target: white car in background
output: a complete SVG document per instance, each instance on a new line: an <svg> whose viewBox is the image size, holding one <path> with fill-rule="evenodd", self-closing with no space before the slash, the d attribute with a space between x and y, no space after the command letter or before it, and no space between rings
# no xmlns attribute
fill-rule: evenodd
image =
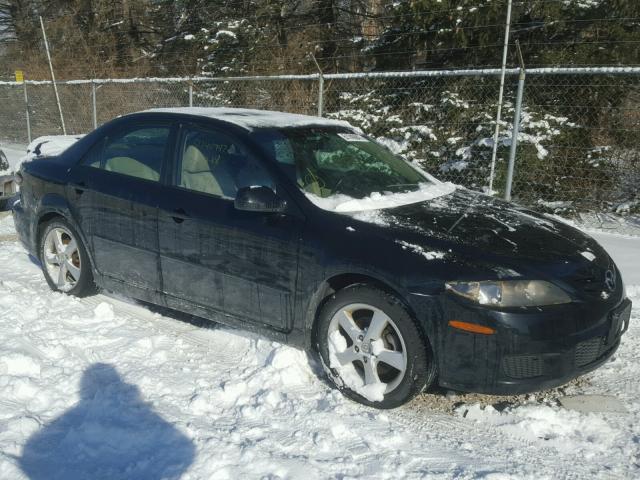
<svg viewBox="0 0 640 480"><path fill-rule="evenodd" d="M41 136L32 141L26 148L26 154L19 153L20 151L24 152L23 147L11 146L7 148L11 158L7 158L7 156L0 147L0 211L10 209L12 203L10 200L18 193L18 187L14 177L15 173L20 169L20 165L24 162L30 161L42 156L49 156L56 155L62 152L82 137L84 135L54 135L52 136Z"/></svg>
<svg viewBox="0 0 640 480"><path fill-rule="evenodd" d="M0 148L0 210L4 210L6 208L7 200L11 199L17 192L17 186L14 177L14 172L4 152Z"/></svg>

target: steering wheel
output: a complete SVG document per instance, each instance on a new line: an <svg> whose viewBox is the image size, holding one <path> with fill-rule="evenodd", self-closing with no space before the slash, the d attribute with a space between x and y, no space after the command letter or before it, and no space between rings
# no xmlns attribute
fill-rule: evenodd
<svg viewBox="0 0 640 480"><path fill-rule="evenodd" d="M367 196L370 192L367 186L367 182L363 182L362 176L357 176L347 173L340 178L336 183L333 188L333 193L343 193L350 196L356 195L362 195ZM338 188L344 185L349 192L350 193L340 192L338 190Z"/></svg>

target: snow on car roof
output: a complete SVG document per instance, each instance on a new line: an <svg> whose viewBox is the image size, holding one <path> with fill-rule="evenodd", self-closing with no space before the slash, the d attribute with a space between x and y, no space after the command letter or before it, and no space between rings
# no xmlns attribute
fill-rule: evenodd
<svg viewBox="0 0 640 480"><path fill-rule="evenodd" d="M348 122L306 115L288 113L275 111L252 109L221 107L178 107L174 108L159 108L146 110L145 112L159 112L198 116L216 119L228 122L248 130L263 128L279 128L309 126L336 126L354 129Z"/></svg>

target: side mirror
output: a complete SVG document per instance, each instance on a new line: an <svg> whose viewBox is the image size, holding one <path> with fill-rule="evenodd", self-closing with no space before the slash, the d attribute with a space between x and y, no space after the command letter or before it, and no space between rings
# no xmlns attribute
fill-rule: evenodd
<svg viewBox="0 0 640 480"><path fill-rule="evenodd" d="M287 206L286 201L277 195L271 188L264 186L251 186L238 189L234 203L235 208L242 211L265 212L284 212Z"/></svg>

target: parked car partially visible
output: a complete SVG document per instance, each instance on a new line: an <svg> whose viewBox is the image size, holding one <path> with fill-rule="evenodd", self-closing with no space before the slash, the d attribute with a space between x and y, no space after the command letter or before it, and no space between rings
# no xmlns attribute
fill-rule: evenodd
<svg viewBox="0 0 640 480"><path fill-rule="evenodd" d="M5 209L9 199L13 198L17 192L17 187L11 167L5 154L0 148L0 211Z"/></svg>
<svg viewBox="0 0 640 480"><path fill-rule="evenodd" d="M43 157L50 157L61 153L84 136L80 135L65 135L43 136L37 138L30 142L26 149L26 154L14 162L10 162L5 153L0 148L0 211L11 209L13 202L17 197L19 186L15 178L15 173L19 170L22 163L34 160Z"/></svg>

